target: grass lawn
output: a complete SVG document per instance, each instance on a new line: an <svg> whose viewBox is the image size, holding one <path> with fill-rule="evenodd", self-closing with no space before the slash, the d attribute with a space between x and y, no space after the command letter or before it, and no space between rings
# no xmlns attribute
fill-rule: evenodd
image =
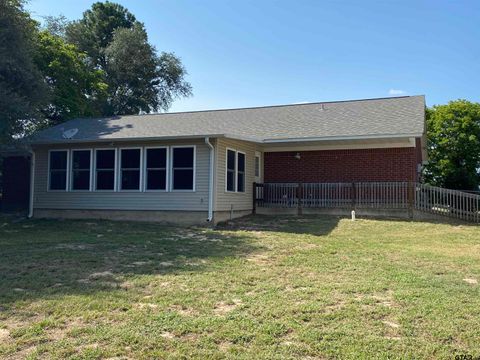
<svg viewBox="0 0 480 360"><path fill-rule="evenodd" d="M0 358L144 359L149 358L219 358L394 359L451 359L460 354L480 355L480 228L476 226L397 221L360 220L353 222L332 217L273 218L263 217L248 218L217 229L171 227L153 224L89 221L18 220L0 217Z"/></svg>

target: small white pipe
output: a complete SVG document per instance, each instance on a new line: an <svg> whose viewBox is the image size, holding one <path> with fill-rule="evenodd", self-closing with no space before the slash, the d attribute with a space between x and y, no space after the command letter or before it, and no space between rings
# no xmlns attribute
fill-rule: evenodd
<svg viewBox="0 0 480 360"><path fill-rule="evenodd" d="M29 209L28 218L32 218L33 216L34 202L34 189L35 183L34 179L35 173L35 152L32 150L30 150L31 157L30 162L30 184Z"/></svg>
<svg viewBox="0 0 480 360"><path fill-rule="evenodd" d="M209 190L208 211L208 216L207 221L209 222L213 220L213 215L214 183L214 148L210 141L209 137L205 137L205 144L209 147L210 151L209 170Z"/></svg>

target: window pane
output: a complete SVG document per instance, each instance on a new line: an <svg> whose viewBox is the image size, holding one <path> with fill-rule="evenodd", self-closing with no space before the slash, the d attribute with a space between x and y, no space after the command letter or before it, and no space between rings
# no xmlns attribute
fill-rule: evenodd
<svg viewBox="0 0 480 360"><path fill-rule="evenodd" d="M227 191L235 191L234 181L235 177L235 172L233 171L228 170L227 173Z"/></svg>
<svg viewBox="0 0 480 360"><path fill-rule="evenodd" d="M245 177L244 173L240 172L237 175L237 182L238 180L237 191L240 192L244 192L245 190Z"/></svg>
<svg viewBox="0 0 480 360"><path fill-rule="evenodd" d="M88 150L84 150L80 151L73 151L72 160L72 168L75 169L90 169L90 151Z"/></svg>
<svg viewBox="0 0 480 360"><path fill-rule="evenodd" d="M255 176L258 177L260 176L260 159L257 155L255 158Z"/></svg>
<svg viewBox="0 0 480 360"><path fill-rule="evenodd" d="M96 188L99 190L114 190L114 171L112 170L100 170L102 171L97 171Z"/></svg>
<svg viewBox="0 0 480 360"><path fill-rule="evenodd" d="M238 154L238 169L236 169L240 172L244 172L245 170L245 154L239 153Z"/></svg>
<svg viewBox="0 0 480 360"><path fill-rule="evenodd" d="M96 168L99 169L113 169L115 166L115 150L97 150L96 155Z"/></svg>
<svg viewBox="0 0 480 360"><path fill-rule="evenodd" d="M227 153L227 169L234 170L235 170L235 151L228 150Z"/></svg>
<svg viewBox="0 0 480 360"><path fill-rule="evenodd" d="M166 188L166 170L147 170L147 190L165 190Z"/></svg>
<svg viewBox="0 0 480 360"><path fill-rule="evenodd" d="M90 171L82 170L84 171L74 171L72 177L73 175L72 184L73 190L89 190L90 186Z"/></svg>
<svg viewBox="0 0 480 360"><path fill-rule="evenodd" d="M140 168L140 149L124 149L126 150L121 150L121 167L124 168Z"/></svg>
<svg viewBox="0 0 480 360"><path fill-rule="evenodd" d="M50 172L50 190L66 190L66 177L67 173L66 170L55 170Z"/></svg>
<svg viewBox="0 0 480 360"><path fill-rule="evenodd" d="M194 150L193 148L174 148L173 151L173 167L176 168L180 167L181 168L193 168L193 164Z"/></svg>
<svg viewBox="0 0 480 360"><path fill-rule="evenodd" d="M167 149L147 149L147 168L166 168L167 154Z"/></svg>
<svg viewBox="0 0 480 360"><path fill-rule="evenodd" d="M193 169L191 170L182 170L174 169L173 174L173 189L178 190L193 190Z"/></svg>
<svg viewBox="0 0 480 360"><path fill-rule="evenodd" d="M121 187L122 190L139 190L140 180L140 171L138 170L123 170L122 172Z"/></svg>
<svg viewBox="0 0 480 360"><path fill-rule="evenodd" d="M50 153L50 168L51 170L55 169L60 170L66 170L67 166L67 151L53 151L51 152Z"/></svg>

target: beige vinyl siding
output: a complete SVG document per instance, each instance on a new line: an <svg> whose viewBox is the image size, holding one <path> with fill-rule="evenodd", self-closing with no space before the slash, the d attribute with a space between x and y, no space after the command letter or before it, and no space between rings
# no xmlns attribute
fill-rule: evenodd
<svg viewBox="0 0 480 360"><path fill-rule="evenodd" d="M248 210L252 209L252 188L254 180L255 151L261 151L254 143L223 138L218 138L216 144L216 178L215 211L228 211L232 209L236 211L243 210ZM245 192L240 193L226 192L226 148L246 153L245 162Z"/></svg>
<svg viewBox="0 0 480 360"><path fill-rule="evenodd" d="M36 157L35 176L34 209L66 209L89 210L175 210L204 211L208 210L208 184L209 150L202 139L191 140L133 143L116 142L113 146L102 144L90 144L86 145L74 144L69 146L63 145L50 147L42 146L35 149ZM189 191L181 191L159 192L148 191L144 192L136 191L47 191L48 173L48 149L95 149L104 148L108 149L130 147L173 146L181 145L196 145L195 192Z"/></svg>

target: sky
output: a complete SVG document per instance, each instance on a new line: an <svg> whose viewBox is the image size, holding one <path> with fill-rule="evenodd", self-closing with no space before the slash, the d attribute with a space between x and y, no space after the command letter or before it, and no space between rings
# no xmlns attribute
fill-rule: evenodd
<svg viewBox="0 0 480 360"><path fill-rule="evenodd" d="M305 0L117 0L145 24L150 40L159 51L173 52L180 57L188 72L187 80L193 85L193 97L177 100L169 111L184 111L300 103L410 95L425 95L428 106L445 103L458 98L479 102L480 65L480 1L454 0L386 0L382 1L360 0L315 1ZM86 0L31 0L27 7L35 19L42 21L42 16L62 14L71 20L79 19L94 1Z"/></svg>

